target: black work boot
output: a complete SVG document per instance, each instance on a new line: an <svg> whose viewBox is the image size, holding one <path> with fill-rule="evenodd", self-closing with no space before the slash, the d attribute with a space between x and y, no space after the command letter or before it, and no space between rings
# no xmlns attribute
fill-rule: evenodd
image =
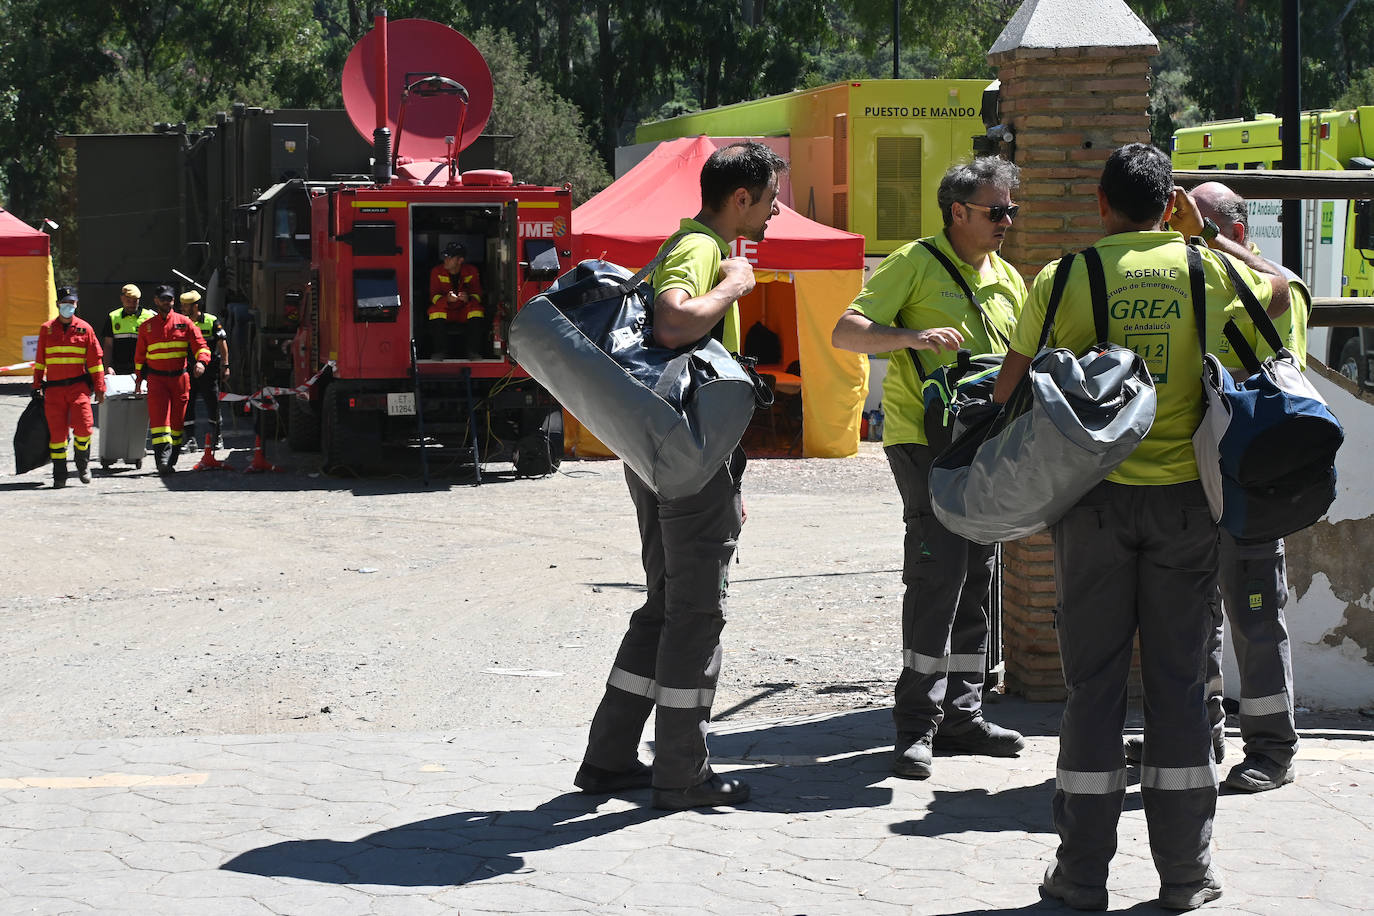
<svg viewBox="0 0 1374 916"><path fill-rule="evenodd" d="M89 460L90 456L89 449L84 450L76 449L74 456L75 465L79 479L84 484L89 484L91 481L91 474L89 468Z"/></svg>
<svg viewBox="0 0 1374 916"><path fill-rule="evenodd" d="M168 468L170 472L175 470L175 466L181 454L182 448L182 444L178 443L171 446L168 462Z"/></svg>
<svg viewBox="0 0 1374 916"><path fill-rule="evenodd" d="M64 458L52 460L53 470L53 488L64 488L67 484L68 475L67 464L65 457Z"/></svg>
<svg viewBox="0 0 1374 916"><path fill-rule="evenodd" d="M165 444L160 444L153 447L155 465L158 473L164 476L175 472L168 461L170 450L170 446Z"/></svg>

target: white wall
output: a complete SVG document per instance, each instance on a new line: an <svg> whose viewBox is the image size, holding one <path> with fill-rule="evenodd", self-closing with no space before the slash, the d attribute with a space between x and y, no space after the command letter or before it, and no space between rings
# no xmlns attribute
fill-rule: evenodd
<svg viewBox="0 0 1374 916"><path fill-rule="evenodd" d="M1296 703L1314 709L1374 708L1374 587L1374 460L1374 397L1356 395L1350 385L1313 360L1307 375L1345 428L1346 440L1337 457L1338 488L1337 499L1322 522L1287 539L1290 597L1285 611L1293 661ZM1239 679L1228 635L1224 671L1227 696L1238 697Z"/></svg>

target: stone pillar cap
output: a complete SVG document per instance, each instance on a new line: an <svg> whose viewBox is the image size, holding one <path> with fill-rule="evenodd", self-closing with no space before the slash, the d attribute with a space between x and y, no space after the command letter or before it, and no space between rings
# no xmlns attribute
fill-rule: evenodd
<svg viewBox="0 0 1374 916"><path fill-rule="evenodd" d="M1025 49L1115 48L1158 48L1157 38L1123 0L1027 0L1019 8L989 51L989 56Z"/></svg>

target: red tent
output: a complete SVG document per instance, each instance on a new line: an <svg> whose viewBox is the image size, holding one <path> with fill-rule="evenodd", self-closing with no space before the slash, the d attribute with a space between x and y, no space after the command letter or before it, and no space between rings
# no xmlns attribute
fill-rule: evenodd
<svg viewBox="0 0 1374 916"><path fill-rule="evenodd" d="M701 136L663 142L633 168L607 188L574 210L572 220L573 234L580 247L577 259L602 258L636 270L651 260L661 243L678 228L682 218L695 215L700 209L700 174L702 166L717 146L709 137ZM776 270L812 270L863 269L864 236L829 227L811 220L782 204L780 213L770 221L765 238L749 256L756 268Z"/></svg>
<svg viewBox="0 0 1374 916"><path fill-rule="evenodd" d="M824 226L783 205L780 214L770 220L764 241L734 240L734 254L746 257L755 268L756 289L739 301L740 327L749 354L747 331L760 323L779 337L782 357L772 365L759 365L759 371L774 377L778 394L802 397L802 453L809 457L846 457L857 453L862 407L867 395L867 360L863 355L835 350L828 341L835 322L863 285L864 236ZM651 260L664 240L678 229L682 218L695 216L701 208L699 178L702 166L718 144L705 136L663 142L626 174L572 212L573 248L578 260L601 258L636 271Z"/></svg>
<svg viewBox="0 0 1374 916"><path fill-rule="evenodd" d="M7 211L0 208L0 256L33 256L48 257L50 252L49 237L45 232L31 227Z"/></svg>
<svg viewBox="0 0 1374 916"><path fill-rule="evenodd" d="M12 366L33 359L39 325L54 314L53 304L55 296L48 235L32 227L0 208L0 367ZM31 371L27 368L0 370L5 375L26 374Z"/></svg>

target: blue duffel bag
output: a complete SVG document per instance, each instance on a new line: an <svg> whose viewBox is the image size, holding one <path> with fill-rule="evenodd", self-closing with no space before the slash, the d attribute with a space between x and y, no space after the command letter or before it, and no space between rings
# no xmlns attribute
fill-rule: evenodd
<svg viewBox="0 0 1374 916"><path fill-rule="evenodd" d="M1204 417L1192 440L1202 482L1214 519L1238 541L1268 541L1287 536L1318 521L1336 499L1335 456L1344 439L1343 428L1315 389L1303 375L1296 358L1285 347L1271 319L1228 261L1224 259L1238 294L1256 328L1275 354L1261 362L1232 320L1223 330L1249 376L1237 381L1212 354L1204 354L1203 388L1206 403Z"/></svg>

